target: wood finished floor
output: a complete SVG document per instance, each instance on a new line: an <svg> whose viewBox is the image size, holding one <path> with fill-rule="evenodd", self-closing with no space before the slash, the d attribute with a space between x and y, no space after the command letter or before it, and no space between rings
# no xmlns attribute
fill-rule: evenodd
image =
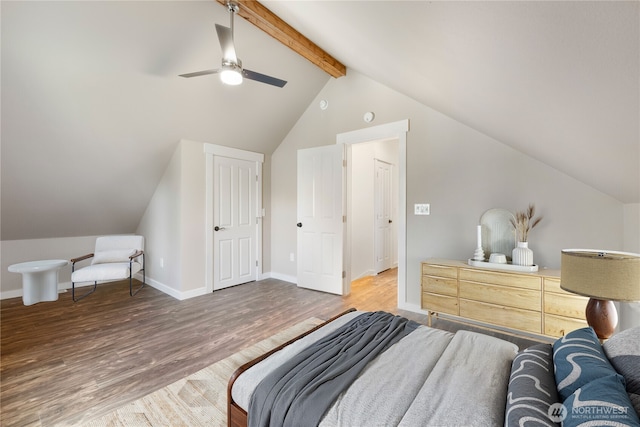
<svg viewBox="0 0 640 427"><path fill-rule="evenodd" d="M241 285L181 302L147 285L134 297L129 297L127 281L101 285L94 294L77 303L72 302L69 292L60 294L59 301L23 306L21 298L0 301L1 338L0 343L0 426L48 426L72 422L82 416L98 416L176 381L263 339L310 317L326 319L352 307L362 310L383 310L403 315L426 325L426 316L397 309L396 269L352 283L352 294L345 297L301 289L289 283L273 279ZM436 318L431 326L453 331L463 328L474 329L458 323ZM531 345L531 341L512 336L490 333L515 342L522 348Z"/></svg>

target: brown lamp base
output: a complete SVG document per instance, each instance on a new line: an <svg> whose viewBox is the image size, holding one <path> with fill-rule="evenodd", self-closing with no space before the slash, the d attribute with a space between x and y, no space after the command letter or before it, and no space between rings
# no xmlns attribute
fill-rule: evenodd
<svg viewBox="0 0 640 427"><path fill-rule="evenodd" d="M587 322L594 330L600 340L606 340L613 334L618 322L618 318L617 311L613 302L608 300L601 300L593 298L590 298L586 307L585 313Z"/></svg>

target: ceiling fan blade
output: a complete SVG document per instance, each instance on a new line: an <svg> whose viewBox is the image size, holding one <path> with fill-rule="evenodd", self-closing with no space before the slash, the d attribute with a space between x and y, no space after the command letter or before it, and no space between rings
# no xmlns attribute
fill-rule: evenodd
<svg viewBox="0 0 640 427"><path fill-rule="evenodd" d="M183 77L187 78L200 76L218 73L221 70L217 69L213 69L211 70L207 70L196 72L178 75L181 77Z"/></svg>
<svg viewBox="0 0 640 427"><path fill-rule="evenodd" d="M234 45L233 36L232 30L228 27L223 26L218 24L215 24L218 37L221 47L223 55L223 59L233 63L237 63L237 58Z"/></svg>
<svg viewBox="0 0 640 427"><path fill-rule="evenodd" d="M245 78L256 81L268 84L282 88L286 85L287 81L286 81L260 73L245 69L243 69L242 73Z"/></svg>

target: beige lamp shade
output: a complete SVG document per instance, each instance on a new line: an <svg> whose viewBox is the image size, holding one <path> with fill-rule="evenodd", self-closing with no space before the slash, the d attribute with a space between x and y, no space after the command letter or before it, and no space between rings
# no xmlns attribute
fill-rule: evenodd
<svg viewBox="0 0 640 427"><path fill-rule="evenodd" d="M567 291L601 300L624 301L640 301L640 254L620 252L580 249L568 249L561 252L561 288Z"/></svg>

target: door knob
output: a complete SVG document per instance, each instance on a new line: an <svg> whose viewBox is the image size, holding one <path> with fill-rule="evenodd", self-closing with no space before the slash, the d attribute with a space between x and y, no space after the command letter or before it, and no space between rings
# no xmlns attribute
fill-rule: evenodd
<svg viewBox="0 0 640 427"><path fill-rule="evenodd" d="M389 218L388 223L392 223L392 220L390 219Z"/></svg>
<svg viewBox="0 0 640 427"><path fill-rule="evenodd" d="M300 222L299 222L295 225L297 225L297 227L301 228L302 227L302 223Z"/></svg>
<svg viewBox="0 0 640 427"><path fill-rule="evenodd" d="M214 229L214 231L226 230L224 229L226 228L222 227L215 226Z"/></svg>

